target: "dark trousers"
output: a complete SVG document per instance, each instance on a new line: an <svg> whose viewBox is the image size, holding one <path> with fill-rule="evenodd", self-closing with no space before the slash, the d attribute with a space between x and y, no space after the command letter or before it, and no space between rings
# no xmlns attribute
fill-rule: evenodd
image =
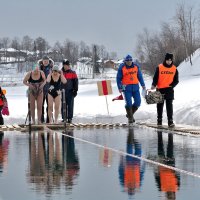
<svg viewBox="0 0 200 200"><path fill-rule="evenodd" d="M2 112L3 106L0 106L0 125L4 125L4 120L2 114Z"/></svg>
<svg viewBox="0 0 200 200"><path fill-rule="evenodd" d="M165 100L166 104L166 108L168 121L173 121L173 100L169 99L167 99ZM163 112L164 102L162 103L157 104L157 117L159 121L159 119L161 120L163 116Z"/></svg>
<svg viewBox="0 0 200 200"><path fill-rule="evenodd" d="M46 110L46 123L49 123L48 110L48 93L46 94L44 94L43 98L42 111L41 122L43 123L45 121L44 118L44 109L45 101L47 105Z"/></svg>
<svg viewBox="0 0 200 200"><path fill-rule="evenodd" d="M62 118L64 121L64 114L63 110L66 109L66 119L71 119L73 118L74 102L74 96L72 90L65 90L65 96L66 106L64 109L63 104L63 92L62 95L62 104L61 108Z"/></svg>

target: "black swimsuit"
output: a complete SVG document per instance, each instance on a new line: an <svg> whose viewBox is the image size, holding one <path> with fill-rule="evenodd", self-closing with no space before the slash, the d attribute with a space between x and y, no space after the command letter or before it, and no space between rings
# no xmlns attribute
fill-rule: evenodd
<svg viewBox="0 0 200 200"><path fill-rule="evenodd" d="M54 81L52 77L51 75L51 77L50 86L48 92L54 99L59 95L58 91L59 92L61 88L61 77L59 77L58 81Z"/></svg>

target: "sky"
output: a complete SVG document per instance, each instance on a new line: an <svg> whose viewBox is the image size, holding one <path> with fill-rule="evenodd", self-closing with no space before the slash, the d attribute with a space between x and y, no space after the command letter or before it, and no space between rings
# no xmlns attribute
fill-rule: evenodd
<svg viewBox="0 0 200 200"><path fill-rule="evenodd" d="M74 122L102 122L106 123L113 122L119 122L123 123L128 121L125 115L125 111L124 107L125 103L123 100L119 101L112 101L113 98L119 95L116 83L115 78L112 78L112 86L113 94L107 95L108 109L107 108L105 96L98 96L97 80L98 81L103 79L85 79L79 80L79 89L77 97L75 98L74 115ZM187 125L200 127L200 95L199 91L200 75L200 49L198 49L192 57L193 65L190 65L189 61L181 63L178 67L180 82L175 88L175 99L173 103L174 107L174 121L176 125ZM2 87L7 90L7 96L10 113L10 116L5 116L5 124L24 123L27 115L28 110L26 93L27 87L20 85L13 87ZM156 123L157 119L156 108L155 104L147 105L143 97L142 102L140 107L136 113L135 116L136 121ZM147 90L151 87L152 77L143 75ZM163 119L163 123L167 125L167 118L165 109L164 107ZM110 75L108 71L106 75ZM59 120L61 120L61 116L59 116Z"/></svg>
<svg viewBox="0 0 200 200"><path fill-rule="evenodd" d="M174 15L178 3L184 2L181 0L112 0L5 0L0 0L0 17L1 21L0 30L0 37L5 37L7 36L12 38L16 36L21 38L25 35L28 35L35 39L40 36L46 38L48 42L52 45L57 41L63 42L67 38L74 41L83 41L90 45L93 44L104 45L109 52L116 51L118 55L122 57L128 53L133 54L136 47L137 36L145 28L154 31L159 31L160 25L163 22L169 22ZM200 3L196 0L191 0L185 4L198 7Z"/></svg>

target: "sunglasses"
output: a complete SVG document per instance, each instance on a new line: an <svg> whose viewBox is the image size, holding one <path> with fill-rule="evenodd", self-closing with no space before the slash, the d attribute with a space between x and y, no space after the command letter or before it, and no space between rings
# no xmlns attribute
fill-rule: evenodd
<svg viewBox="0 0 200 200"><path fill-rule="evenodd" d="M126 62L131 61L132 61L132 59L127 59L124 61L128 61Z"/></svg>

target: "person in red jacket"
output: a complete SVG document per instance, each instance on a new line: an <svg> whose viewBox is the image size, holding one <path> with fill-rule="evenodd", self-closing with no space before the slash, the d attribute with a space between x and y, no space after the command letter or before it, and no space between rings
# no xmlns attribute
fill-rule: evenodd
<svg viewBox="0 0 200 200"><path fill-rule="evenodd" d="M66 106L64 109L63 104L63 95L62 98L62 105L61 110L62 116L63 122L65 118L63 110L66 109L66 118L68 123L70 123L72 122L74 106L74 99L77 95L78 87L78 78L76 72L71 69L69 60L65 59L63 61L63 69L62 67L63 74L67 81L67 83L66 84L62 84L62 89L66 90L65 91L65 94Z"/></svg>
<svg viewBox="0 0 200 200"><path fill-rule="evenodd" d="M6 90L2 90L1 85L0 87L0 125L4 125L4 120L2 114L3 110L2 112L3 108L4 110L5 104L7 104L7 100L5 96L5 92L4 91Z"/></svg>
<svg viewBox="0 0 200 200"><path fill-rule="evenodd" d="M173 63L173 54L169 53L166 53L165 58L163 63L158 65L158 67L157 67L154 75L152 84L151 89L156 89L161 92L162 95L164 95L164 99L166 102L166 106L168 122L168 126L170 127L174 127L175 125L173 121L173 108L174 92L174 88L179 82L178 71L176 67ZM157 104L157 125L162 126L163 109L164 103L164 102Z"/></svg>

